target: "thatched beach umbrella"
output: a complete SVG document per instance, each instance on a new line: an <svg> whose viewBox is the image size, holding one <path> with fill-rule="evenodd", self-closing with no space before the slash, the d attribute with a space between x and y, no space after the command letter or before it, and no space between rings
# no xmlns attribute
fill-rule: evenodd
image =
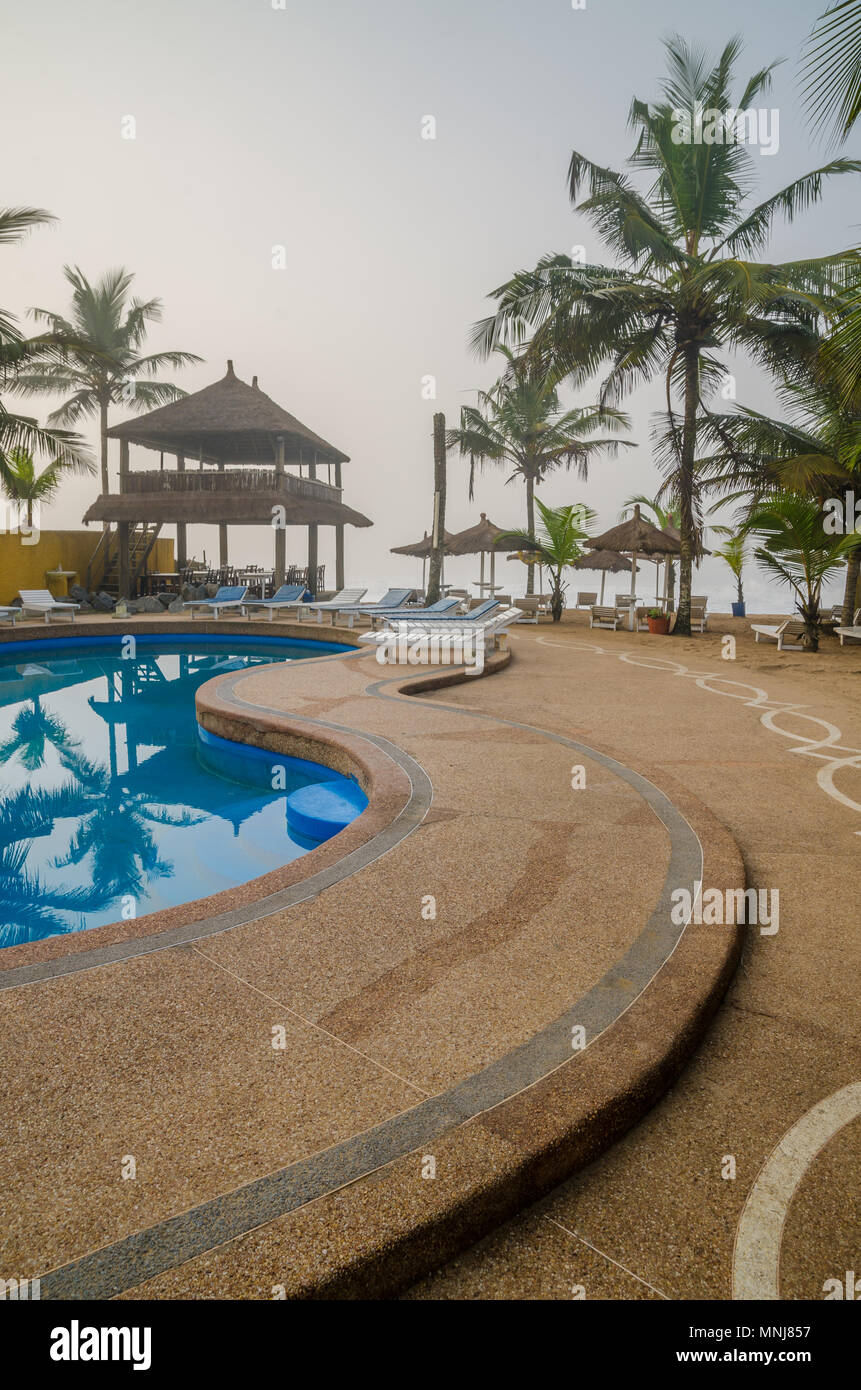
<svg viewBox="0 0 861 1390"><path fill-rule="evenodd" d="M637 556L676 555L681 553L680 541L658 528L641 516L638 503L631 517L601 535L586 542L587 548L593 551L605 549L631 555L632 561L631 586L631 601L629 619L629 627L633 630L635 619L635 581Z"/></svg>
<svg viewBox="0 0 861 1390"><path fill-rule="evenodd" d="M422 559L422 592L426 586L426 565L433 546L433 538L426 531L423 540L398 547L389 548L391 553L418 558ZM443 546L444 553L448 552L449 543L452 538L451 534L445 530Z"/></svg>
<svg viewBox="0 0 861 1390"><path fill-rule="evenodd" d="M448 544L449 554L456 555L480 554L481 560L480 589L484 591L484 556L489 553L491 557L490 568L490 592L493 593L495 586L495 556L501 539L505 543L504 538L511 533L504 531L489 520L485 513L481 513L480 521L474 526L452 536Z"/></svg>
<svg viewBox="0 0 861 1390"><path fill-rule="evenodd" d="M633 568L632 562L616 551L603 549L597 551L589 550L573 565L575 569L601 573L601 581L600 604L603 605L606 573L632 572Z"/></svg>

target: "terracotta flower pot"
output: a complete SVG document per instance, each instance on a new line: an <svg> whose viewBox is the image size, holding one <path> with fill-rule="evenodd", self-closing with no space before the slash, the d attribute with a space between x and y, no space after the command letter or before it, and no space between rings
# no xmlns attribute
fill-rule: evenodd
<svg viewBox="0 0 861 1390"><path fill-rule="evenodd" d="M663 635L667 635L669 630L669 618L665 616L654 618L650 616L647 620L650 634Z"/></svg>

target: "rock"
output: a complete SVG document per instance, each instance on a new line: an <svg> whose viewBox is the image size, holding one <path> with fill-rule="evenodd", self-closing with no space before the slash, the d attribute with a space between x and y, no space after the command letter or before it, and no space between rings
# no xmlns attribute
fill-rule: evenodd
<svg viewBox="0 0 861 1390"><path fill-rule="evenodd" d="M128 615L138 614L144 611L142 600L126 600L122 607ZM117 604L115 612L121 613L121 605Z"/></svg>
<svg viewBox="0 0 861 1390"><path fill-rule="evenodd" d="M204 582L195 587L192 596L193 599L204 599L210 596L208 592L208 587Z"/></svg>
<svg viewBox="0 0 861 1390"><path fill-rule="evenodd" d="M86 614L90 614L94 612L93 606L87 601L81 601L79 605L78 612L79 615Z"/></svg>
<svg viewBox="0 0 861 1390"><path fill-rule="evenodd" d="M90 595L84 587L78 584L73 584L69 586L69 601L90 605Z"/></svg>
<svg viewBox="0 0 861 1390"><path fill-rule="evenodd" d="M164 608L158 597L152 596L146 596L137 601L137 611L145 613L162 613Z"/></svg>
<svg viewBox="0 0 861 1390"><path fill-rule="evenodd" d="M183 613L184 609L183 600L180 598L175 598L169 605L168 611L172 613Z"/></svg>
<svg viewBox="0 0 861 1390"><path fill-rule="evenodd" d="M176 595L165 591L161 591L154 595L163 609L167 609L175 599Z"/></svg>
<svg viewBox="0 0 861 1390"><path fill-rule="evenodd" d="M214 598L218 591L219 587L217 584L210 584L201 585L203 592L200 597L210 598Z"/></svg>
<svg viewBox="0 0 861 1390"><path fill-rule="evenodd" d="M197 587L189 583L183 583L181 590L181 596L184 601L193 601L197 596Z"/></svg>
<svg viewBox="0 0 861 1390"><path fill-rule="evenodd" d="M109 595L103 591L93 595L91 602L94 610L98 612L113 612L117 602Z"/></svg>

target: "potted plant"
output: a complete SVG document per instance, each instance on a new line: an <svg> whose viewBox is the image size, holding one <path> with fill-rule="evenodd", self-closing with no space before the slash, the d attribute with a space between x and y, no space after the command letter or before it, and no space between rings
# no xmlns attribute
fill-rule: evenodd
<svg viewBox="0 0 861 1390"><path fill-rule="evenodd" d="M647 616L648 627L650 634L667 635L669 630L669 615L664 612L661 608L653 608L648 611Z"/></svg>
<svg viewBox="0 0 861 1390"><path fill-rule="evenodd" d="M733 617L745 617L746 611L742 580L743 566L747 559L744 534L733 535L729 527L715 526L714 531L730 536L728 540L713 552L716 557L722 559L731 570L736 580L737 598L731 605Z"/></svg>

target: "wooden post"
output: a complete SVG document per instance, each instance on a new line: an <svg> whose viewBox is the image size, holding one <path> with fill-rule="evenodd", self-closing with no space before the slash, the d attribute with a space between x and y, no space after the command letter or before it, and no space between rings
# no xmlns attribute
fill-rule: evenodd
<svg viewBox="0 0 861 1390"><path fill-rule="evenodd" d="M118 557L118 594L120 599L130 599L130 527L128 521L119 521L117 529ZM120 496L126 493L129 468L129 443L123 439L120 443L119 490Z"/></svg>
<svg viewBox="0 0 861 1390"><path fill-rule="evenodd" d="M318 559L318 524L309 524L308 529L308 587L316 598ZM316 452L314 452L309 467L309 478L316 479Z"/></svg>
<svg viewBox="0 0 861 1390"><path fill-rule="evenodd" d="M345 562L344 549L345 529L342 524L335 527L335 548L336 552L335 563L335 588L339 591L345 587ZM341 465L339 461L335 466L335 485L339 490L342 486Z"/></svg>
<svg viewBox="0 0 861 1390"><path fill-rule="evenodd" d="M274 587L275 591L285 582L286 559L286 527L278 525L275 531ZM276 444L276 463L275 467L276 493L283 496L284 458L284 437L278 437Z"/></svg>
<svg viewBox="0 0 861 1390"><path fill-rule="evenodd" d="M228 564L228 528L227 523L220 523L219 528L219 561L220 567L225 568ZM223 473L225 468L224 461L220 460L218 464L218 471Z"/></svg>
<svg viewBox="0 0 861 1390"><path fill-rule="evenodd" d="M177 539L176 566L178 571L182 571L187 566L187 536L185 523L177 523ZM185 472L185 455L181 452L177 452L177 472ZM178 493L178 497L183 495Z"/></svg>
<svg viewBox="0 0 861 1390"><path fill-rule="evenodd" d="M442 598L441 589L445 527L446 473L445 418L442 412L434 414L433 420L434 460L434 505L432 539L426 602L429 606Z"/></svg>

